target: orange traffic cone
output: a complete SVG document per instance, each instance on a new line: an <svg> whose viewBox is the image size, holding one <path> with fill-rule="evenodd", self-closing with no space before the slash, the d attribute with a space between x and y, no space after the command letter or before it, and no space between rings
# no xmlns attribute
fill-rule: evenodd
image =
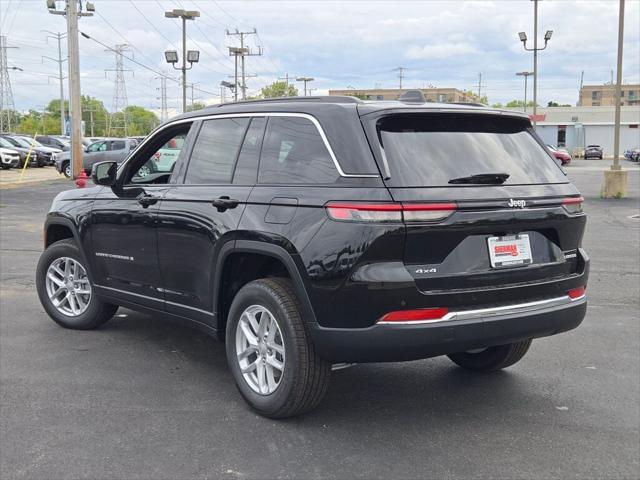
<svg viewBox="0 0 640 480"><path fill-rule="evenodd" d="M87 183L88 178L84 169L82 169L80 174L77 178L75 182L77 187L80 188L85 188Z"/></svg>

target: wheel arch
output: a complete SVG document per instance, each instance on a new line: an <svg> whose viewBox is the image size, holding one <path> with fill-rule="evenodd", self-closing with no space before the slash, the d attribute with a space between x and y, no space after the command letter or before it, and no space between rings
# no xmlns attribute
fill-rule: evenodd
<svg viewBox="0 0 640 480"><path fill-rule="evenodd" d="M264 268L278 276L287 276L291 281L295 292L301 305L303 318L308 322L317 323L314 311L306 290L304 281L299 269L291 253L280 246L274 244L251 240L239 240L225 244L221 250L217 261L213 292L217 322L216 326L219 339L224 339L228 308L236 293L243 285L255 279L268 277L270 275L258 274ZM229 282L225 282L225 275L228 275L236 260L240 258L258 260L259 265L252 264L253 269L248 273L240 283L230 287Z"/></svg>
<svg viewBox="0 0 640 480"><path fill-rule="evenodd" d="M83 259L83 265L93 285L95 281L92 270L92 266L87 257L84 250L77 227L72 220L67 218L54 216L46 220L43 232L44 248L46 249L55 242L66 239L73 239Z"/></svg>

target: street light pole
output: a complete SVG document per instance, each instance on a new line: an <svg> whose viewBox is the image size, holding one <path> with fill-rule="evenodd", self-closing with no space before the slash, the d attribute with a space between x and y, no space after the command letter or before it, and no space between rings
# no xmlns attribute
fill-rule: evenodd
<svg viewBox="0 0 640 480"><path fill-rule="evenodd" d="M528 89L527 84L528 76L533 75L533 72L524 71L522 72L518 72L517 71L516 76L523 76L524 78L524 112L528 111L527 110L527 91Z"/></svg>
<svg viewBox="0 0 640 480"><path fill-rule="evenodd" d="M174 67L177 62L177 51L169 51L165 52L165 57L168 63L171 63L174 69L179 69L182 73L182 107L183 113L186 112L187 104L187 91L186 72L193 67L193 63L197 63L199 58L199 51L187 51L186 40L186 20L194 20L201 15L199 11L187 11L183 9L173 9L175 10L165 12L165 18L181 18L182 22L182 66L179 68ZM191 65L187 68L187 62Z"/></svg>
<svg viewBox="0 0 640 480"><path fill-rule="evenodd" d="M519 39L523 42L523 46L526 51L533 51L534 55L533 68L534 83L533 90L533 125L535 129L537 122L537 77L538 73L537 64L537 52L546 49L549 41L551 39L553 32L552 30L547 30L544 37L545 42L544 47L538 48L538 38L537 34L538 30L538 0L532 0L534 3L534 44L533 48L527 48L526 44L527 40L527 36L525 32L519 32Z"/></svg>
<svg viewBox="0 0 640 480"><path fill-rule="evenodd" d="M297 76L296 81L300 81L304 83L304 96L307 96L307 83L316 80L312 77L298 77Z"/></svg>

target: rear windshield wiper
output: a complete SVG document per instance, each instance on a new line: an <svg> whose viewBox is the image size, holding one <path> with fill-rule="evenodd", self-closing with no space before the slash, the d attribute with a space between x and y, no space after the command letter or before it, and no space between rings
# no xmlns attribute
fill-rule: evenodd
<svg viewBox="0 0 640 480"><path fill-rule="evenodd" d="M483 174L479 174L456 178L452 179L447 182L450 184L502 184L511 176L506 173L485 173Z"/></svg>

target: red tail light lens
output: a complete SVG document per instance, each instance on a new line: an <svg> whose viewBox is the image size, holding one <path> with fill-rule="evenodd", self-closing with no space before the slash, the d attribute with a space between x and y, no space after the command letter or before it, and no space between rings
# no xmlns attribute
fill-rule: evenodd
<svg viewBox="0 0 640 480"><path fill-rule="evenodd" d="M417 322L435 321L444 318L448 313L448 308L426 308L424 309L409 310L399 311L395 311L388 313L381 318L378 323L394 323Z"/></svg>
<svg viewBox="0 0 640 480"><path fill-rule="evenodd" d="M577 214L582 213L583 209L582 210L582 205L584 201L584 197L568 197L563 200L562 204L566 211L570 214Z"/></svg>
<svg viewBox="0 0 640 480"><path fill-rule="evenodd" d="M340 221L371 222L402 222L403 220L407 222L429 222L442 221L454 212L457 208L455 203L434 203L430 204L416 203L370 203L328 202L325 207L330 218Z"/></svg>
<svg viewBox="0 0 640 480"><path fill-rule="evenodd" d="M585 296L586 294L586 286L582 286L569 290L567 293L571 300L576 300Z"/></svg>

